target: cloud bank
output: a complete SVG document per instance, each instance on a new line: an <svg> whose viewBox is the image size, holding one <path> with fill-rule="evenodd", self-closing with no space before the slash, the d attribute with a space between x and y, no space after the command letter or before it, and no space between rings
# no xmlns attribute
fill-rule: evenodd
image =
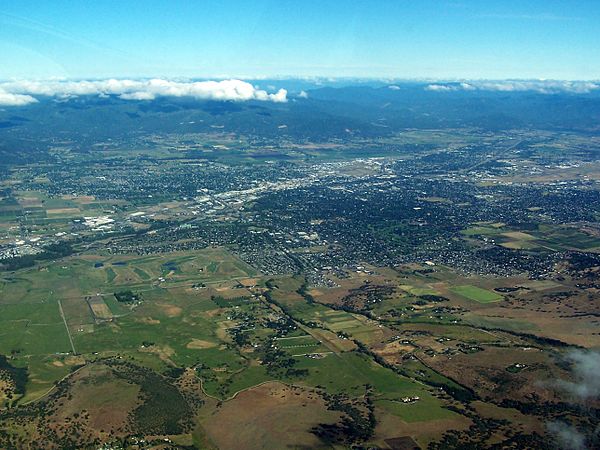
<svg viewBox="0 0 600 450"><path fill-rule="evenodd" d="M9 106L21 106L39 101L33 96L64 97L91 95L107 96L114 95L125 100L152 100L159 97L189 97L199 99L227 101L244 101L253 100L277 102L287 102L287 91L283 88L274 93L270 93L242 80L233 79L217 81L179 82L162 79L141 80L109 79L93 81L13 81L0 83L0 105Z"/></svg>
<svg viewBox="0 0 600 450"><path fill-rule="evenodd" d="M569 93L580 94L589 93L600 88L600 83L587 81L536 80L513 80L491 81L478 81L443 83L436 83L427 85L424 90L443 92L480 90L485 91L516 92L530 91L545 94Z"/></svg>
<svg viewBox="0 0 600 450"><path fill-rule="evenodd" d="M21 106L37 102L35 98L29 95L15 94L6 91L0 88L0 106Z"/></svg>

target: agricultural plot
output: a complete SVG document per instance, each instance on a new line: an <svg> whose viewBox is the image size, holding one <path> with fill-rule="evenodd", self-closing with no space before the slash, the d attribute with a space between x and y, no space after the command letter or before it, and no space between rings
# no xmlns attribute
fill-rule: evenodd
<svg viewBox="0 0 600 450"><path fill-rule="evenodd" d="M95 257L68 258L60 263L21 271L19 277L4 277L0 281L0 354L15 354L15 364L42 367L48 365L42 361L57 355L73 353L69 333L77 354L128 354L141 360L150 354L159 361L191 366L217 358L221 362L227 359L228 349L221 348L228 337L220 332L221 322L226 320L224 313L208 316L206 312L212 310L218 311L219 306L210 300L212 289L194 290L190 286L201 283L211 283L255 276L257 272L223 250L213 249L184 255L175 255L167 260L159 257L137 258L126 257L110 258ZM41 371L49 377L29 377L28 392L40 392L64 372L52 365L52 370ZM135 304L119 302L113 293L129 289L142 299ZM234 352L229 359L238 361L231 366L241 367L240 357ZM215 351L220 352L215 355L206 352Z"/></svg>
<svg viewBox="0 0 600 450"><path fill-rule="evenodd" d="M481 303L488 303L497 302L503 300L503 296L494 292L471 285L461 285L459 286L454 286L450 288L450 291L461 296L474 301Z"/></svg>
<svg viewBox="0 0 600 450"><path fill-rule="evenodd" d="M428 396L424 398L419 397L417 401L404 401L400 399L391 400L383 398L376 401L375 404L393 415L400 417L403 421L411 423L414 422L426 422L435 420L454 419L460 416L456 413L444 408L440 408L438 404L433 397Z"/></svg>
<svg viewBox="0 0 600 450"><path fill-rule="evenodd" d="M541 239L547 247L560 251L568 250L591 251L595 252L600 251L600 238L580 231L574 228L558 227L541 227L540 231Z"/></svg>
<svg viewBox="0 0 600 450"><path fill-rule="evenodd" d="M21 357L25 358L29 356L40 356L69 351L70 347L64 324L61 318L57 304L53 302L37 304L33 303L23 304L0 304L0 354L17 354Z"/></svg>
<svg viewBox="0 0 600 450"><path fill-rule="evenodd" d="M309 305L302 308L297 308L292 311L295 313L299 312L298 316L307 321L312 321L319 324L335 333L346 333L354 338L365 342L369 342L377 338L381 333L381 328L377 323L357 314L353 314L348 312L330 309L322 305Z"/></svg>
<svg viewBox="0 0 600 450"><path fill-rule="evenodd" d="M226 251L218 249L207 249L202 251L160 256L136 257L125 256L99 260L94 260L95 270L104 275L107 284L118 286L142 286L148 283L170 283L189 284L205 282L214 282L222 280L252 278L259 274L252 268Z"/></svg>
<svg viewBox="0 0 600 450"><path fill-rule="evenodd" d="M335 333L327 329L317 328L306 329L311 335L315 339L322 343L326 348L328 352L339 353L354 350L356 347L355 343L351 340L345 337L340 337L339 333Z"/></svg>
<svg viewBox="0 0 600 450"><path fill-rule="evenodd" d="M366 385L373 387L375 401L401 402L406 397L418 397L417 406L412 410L402 410L400 406L393 413L399 415L405 419L412 416L414 420L431 420L442 417L451 417L456 415L443 408L443 403L432 395L424 386L404 377L398 375L393 372L374 363L362 355L354 353L347 353L336 356L331 355L321 359L306 359L299 361L299 367L309 369L309 375L300 383L312 386L322 386L329 392L345 393L355 397L364 392Z"/></svg>
<svg viewBox="0 0 600 450"><path fill-rule="evenodd" d="M469 228L462 230L461 234L467 238L477 238L492 239L501 246L509 249L548 252L546 251L561 251L572 250L596 252L600 250L600 238L572 227L541 224L534 229L525 231L506 228L504 224L476 224Z"/></svg>
<svg viewBox="0 0 600 450"><path fill-rule="evenodd" d="M304 447L320 449L327 447L309 430L321 423L335 423L340 419L341 413L327 409L323 400L317 395L309 391L276 383L267 384L242 392L230 401L225 403L214 415L207 416L201 423L212 441L221 448L243 448L251 450L266 448L285 448ZM279 426L273 427L274 422Z"/></svg>
<svg viewBox="0 0 600 450"><path fill-rule="evenodd" d="M404 284L399 286L399 288L409 293L414 296L433 295L438 295L439 293L438 291L430 287L422 286L404 285Z"/></svg>
<svg viewBox="0 0 600 450"><path fill-rule="evenodd" d="M293 355L296 354L306 354L327 352L329 350L324 346L322 345L320 341L309 335L304 336L299 336L276 339L276 346L281 349Z"/></svg>

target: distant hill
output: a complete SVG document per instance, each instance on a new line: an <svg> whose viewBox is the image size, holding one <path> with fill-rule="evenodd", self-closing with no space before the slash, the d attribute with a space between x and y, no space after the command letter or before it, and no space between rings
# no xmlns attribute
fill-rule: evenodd
<svg viewBox="0 0 600 450"><path fill-rule="evenodd" d="M307 98L300 98L293 90L287 103L202 101L189 98L160 98L150 101L132 101L113 97L82 96L65 99L40 98L39 103L18 107L6 107L0 110L0 154L3 162L39 160L52 141L73 141L74 147L88 148L96 142L151 133L202 133L218 131L268 139L284 136L297 140L320 141L350 136L368 138L388 135L408 128L431 129L472 127L492 131L522 128L573 131L595 134L600 133L600 95L596 93L584 94L559 93L545 94L530 91L514 92L474 90L429 91L424 83L403 83L391 89L385 85L344 85L320 86L306 82L290 82L293 87L307 91Z"/></svg>

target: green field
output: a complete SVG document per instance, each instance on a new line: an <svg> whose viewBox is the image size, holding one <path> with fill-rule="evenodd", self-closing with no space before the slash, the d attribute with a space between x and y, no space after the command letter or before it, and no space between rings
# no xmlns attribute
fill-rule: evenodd
<svg viewBox="0 0 600 450"><path fill-rule="evenodd" d="M536 229L524 231L504 228L503 224L476 224L473 226L462 230L461 234L467 238L480 237L494 238L499 244L507 248L518 249L524 249L538 251L563 251L570 250L589 251L596 252L600 251L600 238L581 231L573 227L542 224L538 225Z"/></svg>
<svg viewBox="0 0 600 450"><path fill-rule="evenodd" d="M417 401L413 403L403 403L403 401L382 399L375 402L376 405L409 423L436 420L451 419L456 418L458 414L447 409L439 407L431 397L421 398Z"/></svg>
<svg viewBox="0 0 600 450"><path fill-rule="evenodd" d="M29 366L35 376L29 376L27 399L31 397L30 393L42 392L65 373L74 362L65 364L63 359L72 352L67 329L71 334L76 353L83 356L117 354L127 355L145 361L150 356L158 361L185 366L192 366L200 363L217 368L226 363L233 371L243 367L242 360L237 351L219 347L227 336L220 331L222 321L226 321L227 309L209 318L204 313L220 308L211 298L222 284L227 289L237 283L236 279L257 275L256 271L223 249L208 249L182 254L142 257L121 256L117 257L84 256L67 258L59 263L19 271L19 276L6 274L0 280L0 354L12 355L15 366ZM128 289L140 295L141 303L133 305L117 301L113 293ZM246 300L224 300L222 307L231 308L248 303L249 309L254 307ZM215 289L193 290L189 287L198 282L215 285ZM95 307L104 308L101 314L93 314L86 298L91 298ZM169 274L162 283L157 281L165 272ZM65 322L60 314L59 299L64 312ZM177 270L164 269L165 261L171 268L176 266ZM103 320L98 318L109 317L113 320Z"/></svg>
<svg viewBox="0 0 600 450"><path fill-rule="evenodd" d="M454 286L449 289L453 292L468 299L476 301L480 303L486 303L497 302L503 300L503 296L494 292L487 290L471 285L462 285L458 286Z"/></svg>

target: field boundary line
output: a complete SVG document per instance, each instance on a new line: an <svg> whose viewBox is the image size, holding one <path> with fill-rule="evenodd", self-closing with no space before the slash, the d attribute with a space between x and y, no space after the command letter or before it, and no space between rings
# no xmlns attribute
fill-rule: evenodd
<svg viewBox="0 0 600 450"><path fill-rule="evenodd" d="M57 300L61 316L66 329L67 333L73 353L76 357L77 354L71 334L69 329L63 309L60 299L58 300Z"/></svg>

